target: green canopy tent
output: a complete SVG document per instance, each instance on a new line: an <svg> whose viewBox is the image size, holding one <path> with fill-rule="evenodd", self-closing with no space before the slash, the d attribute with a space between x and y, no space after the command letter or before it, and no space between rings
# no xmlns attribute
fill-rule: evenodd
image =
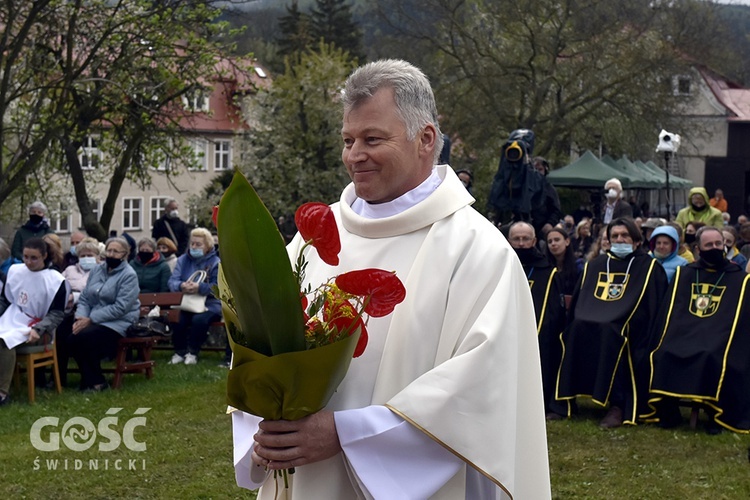
<svg viewBox="0 0 750 500"><path fill-rule="evenodd" d="M606 181L612 178L617 178L621 181L623 188L628 189L635 180L630 176L622 171L609 166L597 158L588 149L584 154L572 163L559 169L551 171L547 176L547 180L553 185L557 187L590 188L603 188Z"/></svg>
<svg viewBox="0 0 750 500"><path fill-rule="evenodd" d="M666 174L664 170L651 161L646 162L636 162L637 166L644 168L652 173L660 182L659 187L662 188L666 188ZM669 179L670 189L688 189L693 186L693 182L684 178L670 174Z"/></svg>
<svg viewBox="0 0 750 500"><path fill-rule="evenodd" d="M640 169L625 156L621 157L618 161L607 155L602 157L601 161L613 168L620 171L631 179L628 189L653 189L658 187L659 183L657 179L649 172ZM622 187L625 187L624 182Z"/></svg>

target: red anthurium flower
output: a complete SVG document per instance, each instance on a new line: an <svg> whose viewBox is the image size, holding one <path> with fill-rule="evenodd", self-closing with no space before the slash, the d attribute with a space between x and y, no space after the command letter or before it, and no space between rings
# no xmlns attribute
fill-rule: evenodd
<svg viewBox="0 0 750 500"><path fill-rule="evenodd" d="M380 317L388 315L394 310L395 306L404 300L406 293L404 286L394 272L377 269L363 269L342 274L336 277L336 285L342 290L351 294L366 297L370 296L364 311L372 317Z"/></svg>
<svg viewBox="0 0 750 500"><path fill-rule="evenodd" d="M212 221L214 225L214 226L218 227L218 223L217 220L218 218L219 206L214 206L212 210Z"/></svg>
<svg viewBox="0 0 750 500"><path fill-rule="evenodd" d="M306 295L302 294L300 294L301 298L301 304L303 312L304 321L306 322L310 319L307 313L308 301Z"/></svg>
<svg viewBox="0 0 750 500"><path fill-rule="evenodd" d="M362 330L356 347L354 352L353 357L358 357L362 355L367 345L368 339L368 335L365 324L362 318L353 307L349 301L335 303L332 308L328 302L323 309L324 320L330 327L334 327L339 332L348 331L348 335L352 335L359 327Z"/></svg>
<svg viewBox="0 0 750 500"><path fill-rule="evenodd" d="M341 245L338 230L333 212L328 205L318 202L313 202L300 205L295 214L295 222L301 235L306 242L310 241L317 251L322 260L328 264L334 266L339 264L338 254L341 249Z"/></svg>

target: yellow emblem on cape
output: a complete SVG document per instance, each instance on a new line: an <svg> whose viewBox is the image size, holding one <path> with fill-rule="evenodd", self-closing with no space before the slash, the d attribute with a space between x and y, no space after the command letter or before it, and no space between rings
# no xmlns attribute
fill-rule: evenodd
<svg viewBox="0 0 750 500"><path fill-rule="evenodd" d="M597 299L604 301L615 301L620 299L624 296L629 277L626 273L612 273L600 272L598 275L598 279L594 294Z"/></svg>
<svg viewBox="0 0 750 500"><path fill-rule="evenodd" d="M536 280L528 280L529 285L530 289L533 289L534 281Z"/></svg>
<svg viewBox="0 0 750 500"><path fill-rule="evenodd" d="M691 296L689 312L695 316L702 318L709 317L716 313L720 305L721 299L726 288L725 286L715 286L710 283L701 283L697 284L692 284Z"/></svg>

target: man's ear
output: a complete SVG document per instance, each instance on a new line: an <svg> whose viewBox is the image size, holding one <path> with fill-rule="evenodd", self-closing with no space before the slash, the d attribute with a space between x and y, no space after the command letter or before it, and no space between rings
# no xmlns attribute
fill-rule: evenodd
<svg viewBox="0 0 750 500"><path fill-rule="evenodd" d="M426 154L431 157L433 156L434 150L436 146L437 134L435 127L431 124L427 124L422 130L419 139L419 145L420 153Z"/></svg>

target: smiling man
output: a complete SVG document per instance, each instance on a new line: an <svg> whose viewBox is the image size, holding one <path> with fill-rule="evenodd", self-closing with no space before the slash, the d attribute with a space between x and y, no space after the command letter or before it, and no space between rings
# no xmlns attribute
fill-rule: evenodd
<svg viewBox="0 0 750 500"><path fill-rule="evenodd" d="M369 320L369 344L363 355L353 360L346 376L326 409L297 421L266 421L238 411L233 412L236 476L239 485L252 489L262 486L258 498L273 498L278 490L291 499L414 498L459 499L550 498L550 489L540 368L532 301L524 272L507 240L481 215L469 206L475 201L448 165L435 166L442 141L434 98L428 80L419 69L401 60L382 60L359 68L348 78L343 94L342 159L352 181L333 208L339 227L342 248L336 268L323 263L313 249L304 251L308 262L304 286L353 269L376 267L395 270L407 289L406 300L389 316ZM288 489L270 472L295 467ZM293 259L304 242L298 234L287 248Z"/></svg>

